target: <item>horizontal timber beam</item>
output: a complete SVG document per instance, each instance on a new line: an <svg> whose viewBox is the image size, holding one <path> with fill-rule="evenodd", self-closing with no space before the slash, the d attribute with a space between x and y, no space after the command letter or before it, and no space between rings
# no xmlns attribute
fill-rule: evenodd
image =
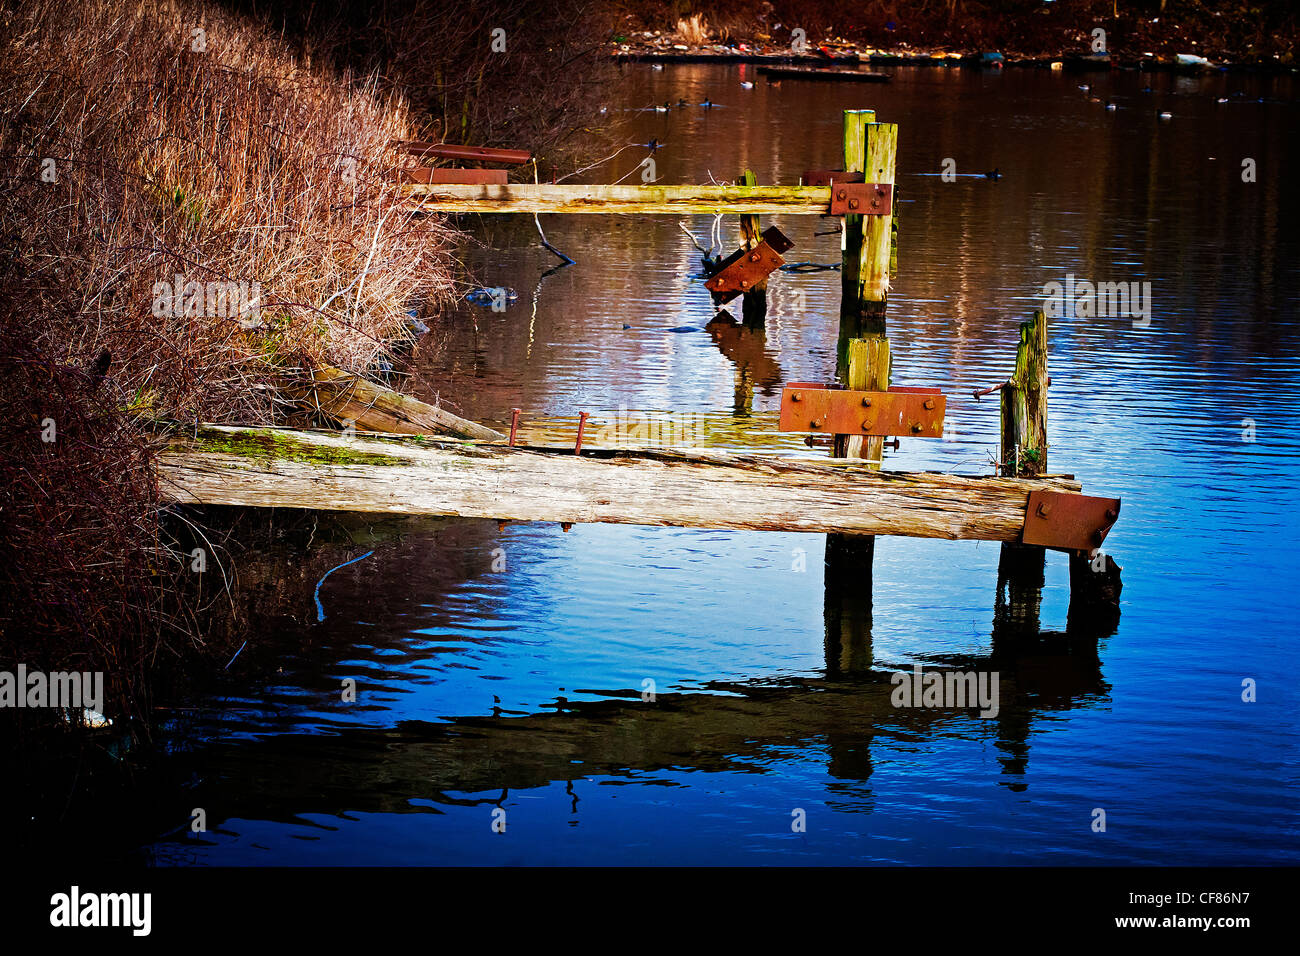
<svg viewBox="0 0 1300 956"><path fill-rule="evenodd" d="M402 189L416 211L452 213L531 213L692 215L713 213L767 215L785 214L822 215L829 213L831 191L829 187L789 186L645 185L495 184L409 184Z"/></svg>
<svg viewBox="0 0 1300 956"><path fill-rule="evenodd" d="M205 426L195 434L175 438L159 459L159 481L165 500L186 504L231 505L470 517L549 522L597 522L723 529L895 535L950 539L1019 540L1030 491L1079 491L1079 482L1064 478L1022 479L872 471L867 462L835 465L770 457L623 450L583 452L403 437L345 437L339 433Z"/></svg>

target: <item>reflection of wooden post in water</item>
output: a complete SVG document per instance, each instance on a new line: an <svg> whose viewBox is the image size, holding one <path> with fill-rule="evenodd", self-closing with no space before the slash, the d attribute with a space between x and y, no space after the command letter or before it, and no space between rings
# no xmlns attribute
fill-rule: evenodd
<svg viewBox="0 0 1300 956"><path fill-rule="evenodd" d="M1032 319L1021 325L1014 375L1001 387L1001 476L1030 477L1045 474L1047 461L1047 392L1049 381L1047 363L1047 324L1043 311L1036 311ZM995 635L1037 634L1039 626L1039 611L1044 580L1045 549L1039 546L1003 542L999 564L994 627Z"/></svg>
<svg viewBox="0 0 1300 956"><path fill-rule="evenodd" d="M892 216L845 215L842 263L842 294L837 369L837 380L850 389L885 391L890 385L890 344L884 335L891 248ZM872 660L871 637L873 536L828 535L826 548L825 607L827 669L830 674L870 670ZM874 111L844 111L844 170L863 173L868 182L892 183L895 177L897 125L874 123ZM838 457L865 458L877 468L883 456L883 437L835 436L834 454Z"/></svg>
<svg viewBox="0 0 1300 956"><path fill-rule="evenodd" d="M765 322L767 307L767 280L766 277L742 294L742 321L747 326L762 326ZM745 249L752 249L762 241L759 215L741 215L741 230L742 244ZM741 176L742 185L751 187L757 185L755 174L747 168Z"/></svg>
<svg viewBox="0 0 1300 956"><path fill-rule="evenodd" d="M724 356L733 363L735 370L734 410L738 414L748 414L752 412L755 385L759 387L764 395L772 395L783 381L781 367L767 350L764 327L738 323L726 309L719 311L708 324L705 329Z"/></svg>

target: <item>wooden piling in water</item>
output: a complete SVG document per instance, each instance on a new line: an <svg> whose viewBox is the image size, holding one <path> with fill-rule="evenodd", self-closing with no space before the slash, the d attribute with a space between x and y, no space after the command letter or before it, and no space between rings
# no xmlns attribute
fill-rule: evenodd
<svg viewBox="0 0 1300 956"><path fill-rule="evenodd" d="M1001 475L1030 477L1045 474L1047 467L1047 394L1049 383L1047 355L1047 324L1044 312L1038 309L1030 320L1021 324L1014 375L1000 390L1001 412Z"/></svg>
<svg viewBox="0 0 1300 956"><path fill-rule="evenodd" d="M844 217L844 234L842 275L841 338L851 338L885 334L884 318L888 295L892 222L892 214L864 216L849 214ZM862 173L868 182L893 184L896 176L897 125L874 123L874 111L845 111L843 136L845 170Z"/></svg>
<svg viewBox="0 0 1300 956"><path fill-rule="evenodd" d="M764 326L767 308L767 279L765 278L743 294L742 303L742 321L748 327ZM762 241L759 215L742 215L740 224L743 247L748 250L754 248ZM746 169L740 178L744 186L751 187L757 186L756 177L752 170Z"/></svg>
<svg viewBox="0 0 1300 956"><path fill-rule="evenodd" d="M1048 473L1047 396L1050 379L1048 368L1047 321L1041 309L1021 325L1014 374L1000 389L1001 413L1001 449L999 473L1005 477L1035 478ZM1120 566L1108 555L1093 555L1081 550L1069 552L1071 593L1069 630L1107 632L1116 624L1122 582ZM1006 624L1022 629L1036 628L1044 576L1045 548L1006 541L1001 546L997 616Z"/></svg>
<svg viewBox="0 0 1300 956"><path fill-rule="evenodd" d="M845 215L842 251L842 293L836 379L849 389L887 391L891 372L890 347L884 333L892 234L891 217ZM827 668L843 669L871 662L870 626L874 537L831 535L827 538L825 614L827 630ZM875 123L874 110L848 110L843 113L844 170L863 173L867 181L894 183L896 163L897 125ZM883 457L883 437L838 435L834 443L836 457L867 459L870 467L878 468Z"/></svg>
<svg viewBox="0 0 1300 956"><path fill-rule="evenodd" d="M1034 476L1047 473L1047 391L1049 379L1047 364L1047 326L1045 314L1040 310L1020 326L1014 374L1000 389L1000 455L999 474L1006 476ZM1022 633L1037 630L1039 609L1045 573L1046 550L1038 546L1004 542L1000 553L995 619L1009 630Z"/></svg>

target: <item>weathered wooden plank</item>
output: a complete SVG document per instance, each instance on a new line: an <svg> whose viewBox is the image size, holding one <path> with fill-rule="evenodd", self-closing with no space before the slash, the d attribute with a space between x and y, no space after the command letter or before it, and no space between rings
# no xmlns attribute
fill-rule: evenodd
<svg viewBox="0 0 1300 956"><path fill-rule="evenodd" d="M298 396L302 404L321 411L342 424L350 424L362 430L408 434L447 434L485 441L503 441L505 436L494 430L455 415L443 409L329 366L321 366L313 371L313 385Z"/></svg>
<svg viewBox="0 0 1300 956"><path fill-rule="evenodd" d="M839 466L774 458L639 451L570 452L430 440L346 437L341 434L211 427L178 440L160 455L159 482L166 499L183 503L439 515L549 522L597 522L727 529L899 535L949 539L1018 540L1029 493L1034 490L1079 490L1079 482L1063 478L1021 479L870 471L865 463Z"/></svg>
<svg viewBox="0 0 1300 956"><path fill-rule="evenodd" d="M718 213L754 215L796 214L801 215L821 215L829 212L830 187L792 186L644 185L542 184L410 184L402 189L419 211L453 213L540 213L689 215Z"/></svg>

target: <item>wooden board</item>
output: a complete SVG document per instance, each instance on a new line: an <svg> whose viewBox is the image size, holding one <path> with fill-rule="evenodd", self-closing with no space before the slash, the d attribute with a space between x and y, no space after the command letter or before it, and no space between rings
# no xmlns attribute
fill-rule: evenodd
<svg viewBox="0 0 1300 956"><path fill-rule="evenodd" d="M834 465L767 457L638 451L562 451L415 439L347 438L337 433L207 427L194 436L179 437L160 455L159 480L164 496L173 502L453 516L549 522L597 522L726 529L901 535L934 538L1014 541L1020 539L1029 492L1036 490L1078 491L1078 481L1057 478L1029 480L871 471L866 462Z"/></svg>
<svg viewBox="0 0 1300 956"><path fill-rule="evenodd" d="M414 210L450 213L530 213L691 215L720 213L762 215L788 214L811 215L828 214L831 195L829 187L792 186L636 185L511 184L503 185L412 184L403 187L403 193L411 199Z"/></svg>

